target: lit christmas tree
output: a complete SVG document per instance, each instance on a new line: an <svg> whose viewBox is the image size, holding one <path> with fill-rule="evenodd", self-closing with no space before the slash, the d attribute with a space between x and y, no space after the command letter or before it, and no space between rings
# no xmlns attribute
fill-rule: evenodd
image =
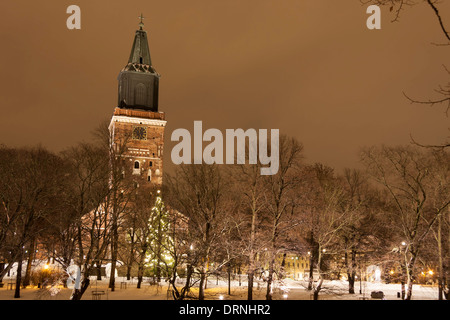
<svg viewBox="0 0 450 320"><path fill-rule="evenodd" d="M173 260L170 253L172 249L173 243L169 236L169 222L168 213L162 200L159 189L158 194L155 201L155 205L152 209L151 215L149 221L150 232L148 237L149 249L145 260L147 266L151 268L152 272L158 283L160 281L162 276L170 276L168 271L172 268Z"/></svg>

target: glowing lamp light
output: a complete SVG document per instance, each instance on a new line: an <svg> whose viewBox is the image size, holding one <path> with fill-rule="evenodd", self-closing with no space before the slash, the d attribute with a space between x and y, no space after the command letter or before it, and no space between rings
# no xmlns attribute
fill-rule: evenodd
<svg viewBox="0 0 450 320"><path fill-rule="evenodd" d="M390 272L391 275L395 273L394 272L392 269Z"/></svg>
<svg viewBox="0 0 450 320"><path fill-rule="evenodd" d="M288 298L288 294L283 294L283 298L286 299Z"/></svg>
<svg viewBox="0 0 450 320"><path fill-rule="evenodd" d="M219 295L219 300L223 300L224 298L224 296L223 295Z"/></svg>
<svg viewBox="0 0 450 320"><path fill-rule="evenodd" d="M48 270L49 269L49 265L47 264L45 264L43 268L44 270Z"/></svg>
<svg viewBox="0 0 450 320"><path fill-rule="evenodd" d="M429 275L433 275L434 274L432 270L430 270L428 271Z"/></svg>

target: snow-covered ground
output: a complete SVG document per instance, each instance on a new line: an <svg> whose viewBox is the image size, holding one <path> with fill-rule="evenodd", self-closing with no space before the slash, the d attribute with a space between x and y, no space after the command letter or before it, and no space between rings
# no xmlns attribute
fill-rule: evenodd
<svg viewBox="0 0 450 320"><path fill-rule="evenodd" d="M163 280L159 286L151 285L147 279L143 283L140 290L136 288L136 278L128 281L121 277L116 278L116 288L114 292L107 288L109 281L108 277L98 282L93 276L91 285L83 296L82 300L90 300L94 298L93 291L101 291L105 292L100 296L100 300L167 300L167 283ZM355 294L348 294L348 283L344 281L325 281L319 299L330 300L358 300L366 298L371 299L371 291L383 291L386 300L401 300L396 296L401 289L400 284L389 284L370 282L355 283ZM237 280L231 282L231 295L228 295L228 282L210 278L207 284L206 299L211 300L219 299L228 300L246 300L247 294L246 282L242 281L240 286ZM274 288L273 295L274 300L311 300L311 292L305 289L306 282L287 279ZM21 300L68 300L72 289L56 288L38 289L37 287L21 289ZM413 285L413 300L436 300L438 296L438 286L431 286ZM14 279L3 278L4 287L0 289L0 300L13 300L14 292L8 284ZM254 300L265 300L266 288L266 283L261 281L254 284ZM176 285L182 286L182 282ZM196 293L196 287L192 291Z"/></svg>

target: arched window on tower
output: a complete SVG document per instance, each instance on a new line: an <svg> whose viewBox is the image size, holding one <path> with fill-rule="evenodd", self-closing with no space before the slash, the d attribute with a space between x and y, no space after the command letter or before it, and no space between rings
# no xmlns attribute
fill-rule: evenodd
<svg viewBox="0 0 450 320"><path fill-rule="evenodd" d="M148 169L147 181L150 182L151 180L151 169Z"/></svg>
<svg viewBox="0 0 450 320"><path fill-rule="evenodd" d="M158 157L161 157L162 153L162 146L160 145L158 145L158 147L157 151Z"/></svg>
<svg viewBox="0 0 450 320"><path fill-rule="evenodd" d="M146 86L142 83L140 83L136 86L135 91L135 105L144 106L145 106L147 101L146 92Z"/></svg>
<svg viewBox="0 0 450 320"><path fill-rule="evenodd" d="M133 174L135 175L140 174L140 162L136 160L134 163Z"/></svg>

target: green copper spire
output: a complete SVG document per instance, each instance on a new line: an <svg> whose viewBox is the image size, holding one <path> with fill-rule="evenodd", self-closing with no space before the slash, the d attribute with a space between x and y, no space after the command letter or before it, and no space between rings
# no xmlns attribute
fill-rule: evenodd
<svg viewBox="0 0 450 320"><path fill-rule="evenodd" d="M141 13L139 25L140 29L136 31L131 53L129 58L128 63L145 65L152 66L150 53L147 36L147 32L142 29L144 25L143 21L144 17Z"/></svg>

